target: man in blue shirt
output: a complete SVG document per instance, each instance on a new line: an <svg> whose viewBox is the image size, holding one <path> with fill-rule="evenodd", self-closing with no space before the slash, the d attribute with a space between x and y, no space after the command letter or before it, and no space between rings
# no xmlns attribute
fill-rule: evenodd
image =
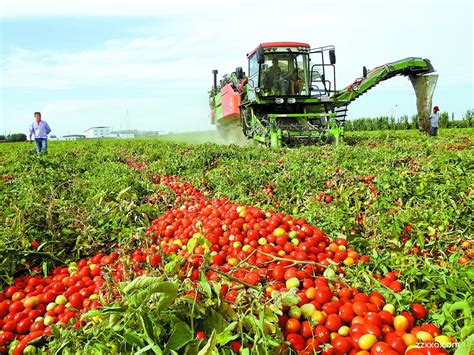
<svg viewBox="0 0 474 355"><path fill-rule="evenodd" d="M29 141L32 142L32 136L34 135L34 139L36 151L40 155L47 152L47 136L51 131L50 127L46 121L41 120L41 112L34 112L35 121L31 124L30 130Z"/></svg>
<svg viewBox="0 0 474 355"><path fill-rule="evenodd" d="M432 136L437 136L438 132L439 122L439 107L434 105L433 112L430 117L431 132L430 132Z"/></svg>

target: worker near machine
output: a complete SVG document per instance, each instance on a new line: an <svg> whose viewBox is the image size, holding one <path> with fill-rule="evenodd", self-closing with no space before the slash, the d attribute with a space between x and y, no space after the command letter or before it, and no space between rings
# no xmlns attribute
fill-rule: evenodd
<svg viewBox="0 0 474 355"><path fill-rule="evenodd" d="M303 88L304 84L304 74L303 69L295 69L293 73L290 77L290 94L293 95L299 95L301 92Z"/></svg>
<svg viewBox="0 0 474 355"><path fill-rule="evenodd" d="M439 122L439 108L438 106L434 106L433 108L433 112L430 116L430 120L431 132L430 132L432 136L437 136L438 132Z"/></svg>
<svg viewBox="0 0 474 355"><path fill-rule="evenodd" d="M47 137L51 130L47 122L42 120L40 112L35 112L34 115L35 120L30 127L29 141L32 142L32 137L34 134L34 141L36 150L38 155L45 154L47 153Z"/></svg>
<svg viewBox="0 0 474 355"><path fill-rule="evenodd" d="M272 62L272 66L270 66L266 72L265 79L265 84L264 86L266 90L271 91L277 86L278 81L282 73L282 71L278 64L279 63L277 58L273 58Z"/></svg>

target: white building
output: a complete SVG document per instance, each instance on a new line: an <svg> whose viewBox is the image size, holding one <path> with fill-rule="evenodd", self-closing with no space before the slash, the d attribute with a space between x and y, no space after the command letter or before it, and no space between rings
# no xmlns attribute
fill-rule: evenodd
<svg viewBox="0 0 474 355"><path fill-rule="evenodd" d="M111 131L110 127L106 127L103 126L99 127L92 127L87 130L84 132L87 139L88 138L102 138L109 137L111 132Z"/></svg>
<svg viewBox="0 0 474 355"><path fill-rule="evenodd" d="M134 138L134 133L120 133L119 136L119 138Z"/></svg>
<svg viewBox="0 0 474 355"><path fill-rule="evenodd" d="M80 135L74 134L72 135L65 135L61 138L64 140L77 140L84 139L87 137L84 135Z"/></svg>

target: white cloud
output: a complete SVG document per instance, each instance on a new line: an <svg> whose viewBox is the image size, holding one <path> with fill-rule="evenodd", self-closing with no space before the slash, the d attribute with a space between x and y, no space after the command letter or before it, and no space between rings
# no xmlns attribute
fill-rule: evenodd
<svg viewBox="0 0 474 355"><path fill-rule="evenodd" d="M185 0L163 1L135 0L85 0L75 1L53 0L0 0L0 17L29 16L63 16L67 15L80 16L135 16L206 15L215 14L232 22L242 19L244 24L250 22L255 11L266 9L268 13L272 14L276 11L283 11L286 15L293 14L297 16L303 14L313 15L313 21L319 21L317 10L330 4L337 7L331 17L336 18L354 6L359 7L368 13L372 10L364 5L381 5L380 0L362 0L355 2L351 0L314 1L310 0L303 0L291 2L284 0L261 1L257 2L252 0L241 0L233 4L224 3L220 0L205 0L195 1ZM390 16L393 10L402 9L406 14L418 6L427 9L431 6L446 3L446 0L399 0L395 3L390 2L385 5L386 17ZM471 4L470 0L452 0L448 2L452 7L461 4ZM362 21L360 25L368 25L367 21ZM364 20L371 20L369 17Z"/></svg>
<svg viewBox="0 0 474 355"><path fill-rule="evenodd" d="M207 92L211 84L211 69L219 69L219 76L239 66L247 67L245 54L261 42L288 40L307 42L316 47L329 44L336 44L338 88L343 87L362 74L362 66L372 67L409 56L428 57L440 74L438 89L455 89L461 85L470 86L472 98L473 68L472 14L472 4L467 1L415 1L401 0L388 6L379 1L289 1L277 0L269 2L245 0L231 7L219 1L202 0L198 2L174 1L164 2L113 0L84 0L73 2L46 0L1 0L0 16L11 20L23 16L53 16L124 16L124 27L127 18L137 16L156 17L156 23L129 30L134 36L111 38L93 49L65 51L61 48L47 50L32 50L28 48L10 48L1 55L1 90L25 91L25 103L33 99L32 89L52 94L41 105L56 126L61 127L86 120L88 124L103 119L123 116L127 106L132 108L138 125L149 127L156 125L178 130L193 123L207 127ZM395 79L386 82L376 89L389 93L408 90L412 96L411 85L407 80ZM31 115L6 107L9 103L3 103L3 121L15 116L29 121ZM353 108L362 112L364 104L379 104L370 100L371 91ZM137 101L137 91L150 90L143 102ZM69 92L68 100L56 97L59 91ZM88 92L102 91L101 100ZM123 98L117 96L117 87L123 89ZM165 26L160 21L165 15L167 20ZM387 103L392 98L387 94Z"/></svg>

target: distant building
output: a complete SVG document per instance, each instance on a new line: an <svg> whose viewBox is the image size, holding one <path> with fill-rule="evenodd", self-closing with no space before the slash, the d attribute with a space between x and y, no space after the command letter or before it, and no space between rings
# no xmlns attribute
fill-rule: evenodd
<svg viewBox="0 0 474 355"><path fill-rule="evenodd" d="M85 131L85 137L88 138L103 138L110 137L111 130L110 127L107 127L102 126L98 127L92 127Z"/></svg>
<svg viewBox="0 0 474 355"><path fill-rule="evenodd" d="M80 135L74 134L72 135L65 135L63 136L63 140L77 140L84 139L87 137L84 135Z"/></svg>
<svg viewBox="0 0 474 355"><path fill-rule="evenodd" d="M119 138L133 138L135 137L134 133L119 133Z"/></svg>

